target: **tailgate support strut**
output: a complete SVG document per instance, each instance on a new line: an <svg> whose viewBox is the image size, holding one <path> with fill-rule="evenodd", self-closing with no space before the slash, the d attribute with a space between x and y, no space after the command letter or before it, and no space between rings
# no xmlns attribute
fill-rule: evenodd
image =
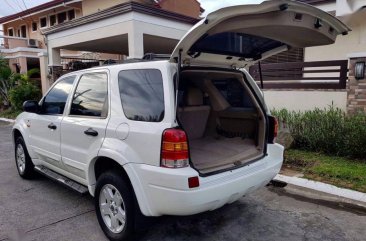
<svg viewBox="0 0 366 241"><path fill-rule="evenodd" d="M175 110L176 114L178 110L178 91L180 79L181 69L182 59L181 54L182 56L182 49L179 50L178 59L178 65L176 77L175 86Z"/></svg>
<svg viewBox="0 0 366 241"><path fill-rule="evenodd" d="M259 60L258 64L258 68L260 80L261 87L262 91L264 87L263 83L263 79L261 66L261 62Z"/></svg>

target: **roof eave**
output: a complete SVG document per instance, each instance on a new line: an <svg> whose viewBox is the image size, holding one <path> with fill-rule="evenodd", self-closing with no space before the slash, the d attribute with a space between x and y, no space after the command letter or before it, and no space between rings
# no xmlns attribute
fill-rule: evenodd
<svg viewBox="0 0 366 241"><path fill-rule="evenodd" d="M71 2L79 2L83 0L52 0L54 1L47 2L43 4L36 6L20 12L10 15L0 18L0 24L5 24L10 22L16 20L30 16L35 14L36 13L46 11L55 7L64 5L65 4Z"/></svg>
<svg viewBox="0 0 366 241"><path fill-rule="evenodd" d="M149 6L135 2L126 2L128 3L123 3L104 10L69 21L46 29L42 31L42 34L47 35L58 32L75 27L101 20L107 18L130 12L132 11L146 14L165 18L166 19L176 20L177 21L190 24L194 24L201 20L201 19L191 17L183 15L168 11L158 8Z"/></svg>

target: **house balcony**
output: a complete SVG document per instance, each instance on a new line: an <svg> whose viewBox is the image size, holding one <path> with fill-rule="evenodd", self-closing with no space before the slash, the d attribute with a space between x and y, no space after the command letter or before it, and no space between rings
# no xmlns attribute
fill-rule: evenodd
<svg viewBox="0 0 366 241"><path fill-rule="evenodd" d="M40 48L40 44L38 40L36 40L24 38L15 37L3 36L3 45L1 49L0 47L0 52L5 58L10 59L20 57L30 57L37 58L38 53L44 52L46 50L45 49Z"/></svg>
<svg viewBox="0 0 366 241"><path fill-rule="evenodd" d="M41 47L41 43L38 40L25 38L14 37L4 36L3 47L7 49L26 48L39 48Z"/></svg>

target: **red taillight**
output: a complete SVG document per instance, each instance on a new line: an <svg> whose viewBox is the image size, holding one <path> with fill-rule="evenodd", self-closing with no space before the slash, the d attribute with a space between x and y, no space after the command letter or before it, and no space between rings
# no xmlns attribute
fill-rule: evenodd
<svg viewBox="0 0 366 241"><path fill-rule="evenodd" d="M161 159L161 166L168 168L181 168L189 166L189 158L187 138L186 134L183 130L175 129L168 129L163 132L162 142Z"/></svg>
<svg viewBox="0 0 366 241"><path fill-rule="evenodd" d="M274 127L273 134L274 138L276 138L278 134L278 130L279 126L278 121L275 117L274 119Z"/></svg>
<svg viewBox="0 0 366 241"><path fill-rule="evenodd" d="M275 143L275 138L277 137L279 125L277 120L276 118L272 116L268 116L269 125L268 132L268 143Z"/></svg>

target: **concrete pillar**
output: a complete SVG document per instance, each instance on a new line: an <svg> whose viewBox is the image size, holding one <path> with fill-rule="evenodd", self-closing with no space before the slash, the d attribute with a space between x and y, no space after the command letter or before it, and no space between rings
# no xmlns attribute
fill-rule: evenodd
<svg viewBox="0 0 366 241"><path fill-rule="evenodd" d="M366 62L366 52L362 53L354 53L349 55L349 79L347 85L347 112L350 114L358 112L362 112L366 113L366 78L360 79L355 79L355 64L358 62ZM366 70L365 75L366 77Z"/></svg>
<svg viewBox="0 0 366 241"><path fill-rule="evenodd" d="M41 84L42 90L42 94L45 94L49 88L50 86L50 84L48 72L48 56L46 52L44 52L38 54L40 65Z"/></svg>
<svg viewBox="0 0 366 241"><path fill-rule="evenodd" d="M128 34L128 46L129 54L128 58L142 58L144 55L144 48L143 37L144 39L143 33L132 27Z"/></svg>
<svg viewBox="0 0 366 241"><path fill-rule="evenodd" d="M27 73L28 69L27 68L27 58L25 57L19 57L19 61L20 73L23 74Z"/></svg>
<svg viewBox="0 0 366 241"><path fill-rule="evenodd" d="M60 49L54 48L50 48L49 46L48 51L48 62L49 60L48 66L49 80L49 84L52 85L62 74L62 72L63 68L61 64L61 60Z"/></svg>
<svg viewBox="0 0 366 241"><path fill-rule="evenodd" d="M61 53L60 49L54 48L49 48L48 50L49 62L49 66L60 66L61 64Z"/></svg>

